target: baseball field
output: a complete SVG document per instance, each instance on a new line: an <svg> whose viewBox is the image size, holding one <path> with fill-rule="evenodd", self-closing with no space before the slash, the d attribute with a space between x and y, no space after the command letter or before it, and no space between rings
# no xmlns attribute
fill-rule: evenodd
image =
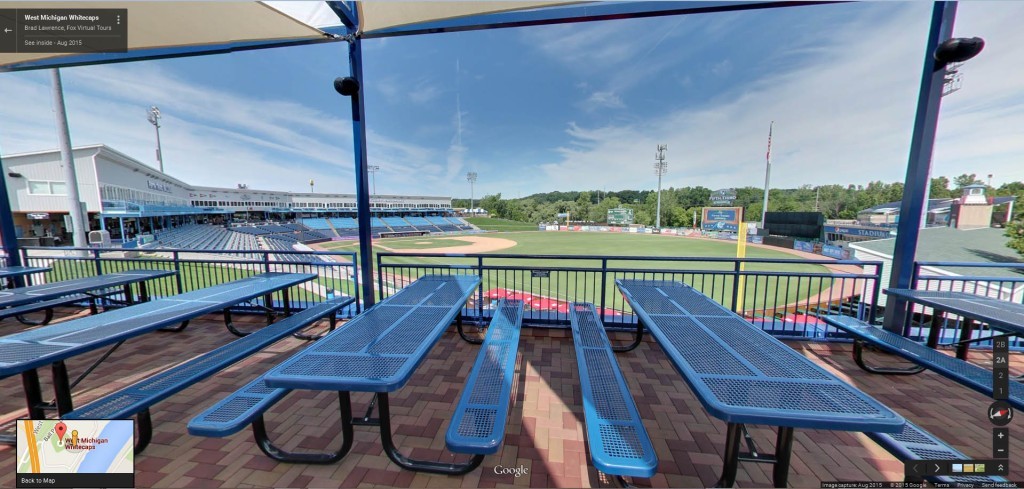
<svg viewBox="0 0 1024 489"><path fill-rule="evenodd" d="M731 298L733 277L722 272L734 271L734 262L699 261L700 258L736 258L736 245L734 241L625 233L516 231L468 235L442 235L374 240L374 253L393 253L407 256L384 255L382 264L387 265L382 275L387 287L401 288L412 277L433 271L426 267L446 265L478 265L477 258L428 256L434 254L531 255L526 257L503 257L485 258L484 291L494 298L519 293L535 298L548 299L552 308L560 307L558 301L595 299L601 289L599 273L576 271L584 269L665 270L693 272L675 276L721 301ZM832 278L806 277L801 278L747 277L743 303L746 310L764 309L767 304L792 304L822 295L831 296ZM802 275L824 273L840 268L802 263L750 263L744 269L751 272L788 272ZM790 251L764 246L749 245L746 251L746 257L788 260L807 257ZM627 311L614 287L615 277L662 278L657 276L620 272L607 274L604 287L607 304ZM313 245L315 249L334 251L358 251L358 242L332 242ZM698 261L655 261L632 259L625 257L692 257ZM601 261L583 256L617 256L623 259ZM558 259L536 257L536 255L559 255Z"/></svg>

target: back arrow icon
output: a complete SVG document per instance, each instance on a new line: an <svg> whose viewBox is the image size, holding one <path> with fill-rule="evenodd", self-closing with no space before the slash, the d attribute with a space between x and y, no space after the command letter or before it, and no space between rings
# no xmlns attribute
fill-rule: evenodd
<svg viewBox="0 0 1024 489"><path fill-rule="evenodd" d="M12 30L8 28L5 28L5 31L3 32L7 33L12 32Z"/></svg>

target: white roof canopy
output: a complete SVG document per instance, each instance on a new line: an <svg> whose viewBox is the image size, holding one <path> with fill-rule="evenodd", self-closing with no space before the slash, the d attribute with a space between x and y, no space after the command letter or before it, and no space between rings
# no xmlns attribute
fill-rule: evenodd
<svg viewBox="0 0 1024 489"><path fill-rule="evenodd" d="M330 37L323 29L330 29L335 33L345 32L340 18L324 1L216 2L170 2L166 1L142 2L115 1L95 2L24 2L0 2L0 8L9 9L70 8L81 9L128 9L128 53L167 48L206 48L210 51L248 42L276 42L325 40ZM559 5L574 2L500 1L373 1L357 3L361 33L401 26L462 17ZM67 57L69 64L75 64L75 57L83 54L39 53L0 53L0 71L11 65ZM107 59L92 62L116 61L120 58L132 58L113 54Z"/></svg>

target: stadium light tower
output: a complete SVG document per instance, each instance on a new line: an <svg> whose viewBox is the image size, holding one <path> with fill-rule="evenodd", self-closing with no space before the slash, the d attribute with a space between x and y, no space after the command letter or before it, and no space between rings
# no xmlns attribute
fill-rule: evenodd
<svg viewBox="0 0 1024 489"><path fill-rule="evenodd" d="M471 186L471 199L470 212L473 213L474 205L474 191L475 183L478 179L478 175L476 171L472 171L467 173L466 177Z"/></svg>
<svg viewBox="0 0 1024 489"><path fill-rule="evenodd" d="M314 179L310 179L309 181L310 191L312 193L314 193Z"/></svg>
<svg viewBox="0 0 1024 489"><path fill-rule="evenodd" d="M162 116L158 107L152 105L147 113L147 120L155 127L156 137L156 156L158 163L160 172L164 173L164 165L162 157L162 152L159 128L160 128L160 120Z"/></svg>
<svg viewBox="0 0 1024 489"><path fill-rule="evenodd" d="M371 165L367 167L367 170L371 175L373 183L372 186L372 195L376 195L375 182L375 174L381 169L379 165Z"/></svg>
<svg viewBox="0 0 1024 489"><path fill-rule="evenodd" d="M656 162L654 165L655 172L658 177L657 204L656 213L656 221L655 228L660 230L660 218L661 196L661 187L662 177L667 171L667 165L665 153L667 149L667 145L657 145Z"/></svg>

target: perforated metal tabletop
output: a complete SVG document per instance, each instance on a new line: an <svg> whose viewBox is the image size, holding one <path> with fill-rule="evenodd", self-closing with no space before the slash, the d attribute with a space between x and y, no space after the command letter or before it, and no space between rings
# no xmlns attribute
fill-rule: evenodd
<svg viewBox="0 0 1024 489"><path fill-rule="evenodd" d="M154 270L144 269L112 273L96 276L12 289L0 290L0 308L12 307L44 301L81 293L117 287L173 275L177 272L170 270Z"/></svg>
<svg viewBox="0 0 1024 489"><path fill-rule="evenodd" d="M392 392L402 387L455 318L480 282L478 276L458 275L445 276L429 275L419 279L293 356L267 373L265 379L267 386L300 389L347 391Z"/></svg>
<svg viewBox="0 0 1024 489"><path fill-rule="evenodd" d="M908 301L980 321L998 329L1017 334L1024 334L1024 305L1003 300L960 292L916 290L912 289L888 289L884 292L890 296L899 297Z"/></svg>
<svg viewBox="0 0 1024 489"><path fill-rule="evenodd" d="M22 276L37 273L43 273L51 270L52 268L42 267L11 266L13 267L6 267L0 268L0 279Z"/></svg>
<svg viewBox="0 0 1024 489"><path fill-rule="evenodd" d="M784 427L897 433L906 422L903 418L871 397L837 378L791 348L689 286L678 282L621 280L615 282L635 312L649 329L709 413L729 423L763 424Z"/></svg>
<svg viewBox="0 0 1024 489"><path fill-rule="evenodd" d="M33 330L0 337L0 378L9 376L56 362L127 339L206 314L219 311L230 306L314 279L316 274L271 272L178 295L43 327Z"/></svg>

